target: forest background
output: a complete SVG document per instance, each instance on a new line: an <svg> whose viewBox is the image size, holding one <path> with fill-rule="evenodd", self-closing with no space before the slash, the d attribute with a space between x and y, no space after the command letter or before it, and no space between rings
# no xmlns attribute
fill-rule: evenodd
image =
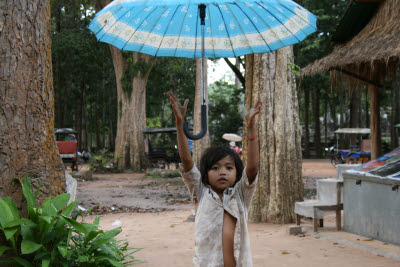
<svg viewBox="0 0 400 267"><path fill-rule="evenodd" d="M99 42L87 27L95 14L95 7L99 0L53 0L51 5L52 13L52 53L55 99L55 128L73 128L78 131L79 149L93 152L106 151L114 151L118 116L122 113L117 98L117 86L113 63L109 45ZM339 128L350 127L369 128L369 103L367 90L361 86L356 90L350 90L346 80L334 85L330 83L328 74L323 73L297 81L297 87L302 135L302 149L304 158L317 157L325 157L323 148L334 144L336 140L333 131ZM196 76L196 61L192 59L176 58L157 58L148 78L146 89L146 127L174 127L174 122L171 108L165 93L172 89L181 100L190 99L188 118L192 118ZM296 75L299 69L328 54L332 51L330 39L348 3L348 0L295 0L318 17L318 31L301 43L294 46L295 63L292 68ZM243 121L244 89L240 81L234 82L219 80L209 85L209 126L210 138L214 144L228 143L221 138L224 133L233 133L242 134ZM392 90L382 90L380 95L381 111L382 153L398 146L398 134L393 126L400 122L400 108L395 96L399 95L400 85L388 80L386 86ZM171 134L158 134L152 138L153 146L175 147L175 136ZM244 72L244 57L231 60L233 67L239 67ZM351 140L340 138L340 147L347 147ZM124 89L124 75L121 80Z"/></svg>

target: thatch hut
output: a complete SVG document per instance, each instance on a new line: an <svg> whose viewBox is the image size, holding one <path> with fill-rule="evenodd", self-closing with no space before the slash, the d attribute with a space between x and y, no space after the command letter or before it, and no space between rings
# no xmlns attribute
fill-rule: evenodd
<svg viewBox="0 0 400 267"><path fill-rule="evenodd" d="M352 0L343 17L332 40L334 47L333 52L327 56L307 66L300 71L300 77L308 76L316 73L329 71L332 79L345 75L351 80L353 85L362 83L366 85L369 91L370 99L370 109L371 119L370 121L372 158L376 158L380 153L379 87L381 88L386 76L394 72L398 65L400 60L400 0Z"/></svg>

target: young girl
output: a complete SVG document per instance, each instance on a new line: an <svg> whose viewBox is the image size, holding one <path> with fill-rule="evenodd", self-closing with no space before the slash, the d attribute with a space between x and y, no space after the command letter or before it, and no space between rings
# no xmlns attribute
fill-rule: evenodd
<svg viewBox="0 0 400 267"><path fill-rule="evenodd" d="M248 121L248 133L249 139L247 162L246 169L237 153L228 147L217 147L206 150L201 159L199 172L192 159L187 140L183 131L183 122L187 109L188 99L181 106L172 92L167 93L172 105L176 122L178 148L181 161L180 170L185 183L196 206L195 233L195 253L193 261L195 267L247 267L252 266L251 254L247 226L248 211L257 180L259 157L257 131L254 121L255 115L259 113L262 104L260 100L246 117Z"/></svg>

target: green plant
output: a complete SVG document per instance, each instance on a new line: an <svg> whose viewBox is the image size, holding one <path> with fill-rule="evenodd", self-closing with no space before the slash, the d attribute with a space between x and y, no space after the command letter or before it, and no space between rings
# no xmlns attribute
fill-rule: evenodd
<svg viewBox="0 0 400 267"><path fill-rule="evenodd" d="M29 177L25 176L24 180L15 178L22 186L23 193L27 204L28 218L21 217L15 204L11 198L0 199L0 233L3 233L7 243L0 246L0 257L7 252L7 257L0 260L0 266L23 266L28 267L33 266L126 266L137 261L131 255L139 249L128 248L128 243L113 239L123 230L118 228L105 232L99 229L99 217L96 217L93 223L80 223L75 219L80 215L79 211L71 217L77 201L67 204L71 195L65 193L52 198L48 197L41 206L37 206L37 198L39 187L33 195Z"/></svg>
<svg viewBox="0 0 400 267"><path fill-rule="evenodd" d="M100 154L98 155L94 155L91 160L90 163L90 169L96 172L103 172L101 173L108 172L113 172L117 171L117 167L114 163L113 165L113 157L106 154Z"/></svg>

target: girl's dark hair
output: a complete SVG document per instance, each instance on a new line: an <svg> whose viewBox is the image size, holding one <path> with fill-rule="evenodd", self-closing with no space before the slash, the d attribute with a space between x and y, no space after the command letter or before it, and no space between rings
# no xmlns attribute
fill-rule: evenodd
<svg viewBox="0 0 400 267"><path fill-rule="evenodd" d="M200 168L201 178L204 185L209 185L208 172L214 164L226 156L230 156L233 160L235 165L236 171L236 179L235 184L241 179L244 166L242 161L239 156L235 151L228 147L224 146L218 146L216 147L211 147L206 150L203 154L200 161Z"/></svg>

